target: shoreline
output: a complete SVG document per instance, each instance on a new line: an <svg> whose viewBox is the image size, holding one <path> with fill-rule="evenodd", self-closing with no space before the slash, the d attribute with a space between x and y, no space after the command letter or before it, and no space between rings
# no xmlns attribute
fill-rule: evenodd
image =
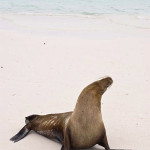
<svg viewBox="0 0 150 150"><path fill-rule="evenodd" d="M64 16L47 16L31 15L9 14L0 14L0 30L11 31L13 31L27 34L32 32L32 34L38 34L48 36L58 36L62 37L63 36L81 38L79 37L85 38L90 37L93 39L101 39L109 37L112 38L120 36L121 37L126 37L126 35L130 34L130 36L137 36L137 34L140 34L144 36L142 37L148 36L149 38L150 28L150 19L146 16L124 15L103 15L99 17L93 18L94 17Z"/></svg>

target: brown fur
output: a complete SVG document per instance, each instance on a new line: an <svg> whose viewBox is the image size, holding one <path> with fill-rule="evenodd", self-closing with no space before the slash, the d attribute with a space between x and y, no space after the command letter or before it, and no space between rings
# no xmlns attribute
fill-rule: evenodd
<svg viewBox="0 0 150 150"><path fill-rule="evenodd" d="M101 80L95 82L87 86L80 94L73 112L69 112L57 114L52 114L41 116L37 115L33 115L26 118L27 125L23 128L26 128L20 132L15 136L11 140L16 141L21 140L24 136L21 136L20 139L18 138L19 134L23 131L27 131L25 135L31 130L33 130L38 133L51 139L56 139L62 143L62 147L61 150L69 150L72 148L88 148L93 146L96 144L103 146L106 150L110 150L107 140L106 133L102 118L101 109L101 99L103 94L106 90L112 83L112 78L108 77Z"/></svg>
<svg viewBox="0 0 150 150"><path fill-rule="evenodd" d="M70 142L70 147L77 148L86 148L94 146L95 144L99 144L105 147L105 149L109 149L109 147L107 141L106 133L102 118L101 109L101 98L104 92L106 91L107 87L111 85L113 81L112 80L112 79L108 77L101 80L93 83L86 87L81 93L79 97L75 108L70 118L67 126L67 130L68 130L70 135L69 135L71 143ZM67 147L66 150L70 150Z"/></svg>

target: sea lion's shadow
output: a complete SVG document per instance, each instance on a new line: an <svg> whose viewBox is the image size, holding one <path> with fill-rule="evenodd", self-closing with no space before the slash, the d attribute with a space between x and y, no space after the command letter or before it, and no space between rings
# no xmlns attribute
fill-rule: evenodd
<svg viewBox="0 0 150 150"><path fill-rule="evenodd" d="M104 148L93 146L93 147L85 149L71 149L74 150L106 150ZM54 139L50 139L46 137L42 136L40 137L42 137L52 141L59 144L60 146L61 144L58 140ZM33 131L28 134L37 134L37 133ZM112 150L127 150L125 149L109 149ZM39 133L38 135L40 135ZM128 148L128 150L129 150L129 149ZM131 149L130 148L130 150L131 150Z"/></svg>
<svg viewBox="0 0 150 150"><path fill-rule="evenodd" d="M105 150L103 148L99 148L94 146L95 147L92 147L85 150Z"/></svg>
<svg viewBox="0 0 150 150"><path fill-rule="evenodd" d="M54 142L60 145L62 145L58 140L54 139L50 139L44 136L42 136L38 133L34 132L36 131L32 131L28 134L37 134L44 138L46 138L46 139ZM100 147L101 148L95 147L90 147L92 148L83 149L86 150L104 150L104 149ZM84 150L82 149L71 149L74 150Z"/></svg>

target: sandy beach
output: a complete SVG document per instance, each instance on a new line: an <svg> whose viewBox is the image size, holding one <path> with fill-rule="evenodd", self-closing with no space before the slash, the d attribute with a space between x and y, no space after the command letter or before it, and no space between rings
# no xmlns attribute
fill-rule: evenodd
<svg viewBox="0 0 150 150"><path fill-rule="evenodd" d="M67 16L60 15L55 16L4 14L0 14L0 104L0 122L1 126L0 131L0 149L5 150L42 150L48 150L52 149L59 150L61 145L36 134L32 132L25 138L17 143L12 143L9 139L21 129L24 124L24 117L33 114L38 114L42 115L52 113L66 112L73 110L77 99L82 89L90 83L105 76L110 76L115 80L113 84L104 95L102 99L102 110L103 118L107 133L109 144L112 149L148 150L150 146L150 92L150 25L150 19L147 17L123 15L102 15L101 17ZM103 149L102 147L97 146L89 150L94 150Z"/></svg>

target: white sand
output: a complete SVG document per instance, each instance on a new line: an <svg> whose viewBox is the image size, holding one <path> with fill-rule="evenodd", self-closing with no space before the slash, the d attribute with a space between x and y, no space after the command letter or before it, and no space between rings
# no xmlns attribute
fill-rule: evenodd
<svg viewBox="0 0 150 150"><path fill-rule="evenodd" d="M97 18L90 18L66 16L48 16L12 15L0 14L0 103L0 150L48 150L52 149L59 150L61 145L45 138L34 133L29 134L26 138L15 144L8 140L24 126L24 117L33 114L45 114L69 111L73 110L79 94L84 87L90 83L106 75L110 76L114 79L114 84L104 95L102 101L102 107L103 119L106 127L109 144L111 148L121 149L146 150L150 149L150 70L150 20L139 16L104 16ZM90 149L99 149L99 145Z"/></svg>

